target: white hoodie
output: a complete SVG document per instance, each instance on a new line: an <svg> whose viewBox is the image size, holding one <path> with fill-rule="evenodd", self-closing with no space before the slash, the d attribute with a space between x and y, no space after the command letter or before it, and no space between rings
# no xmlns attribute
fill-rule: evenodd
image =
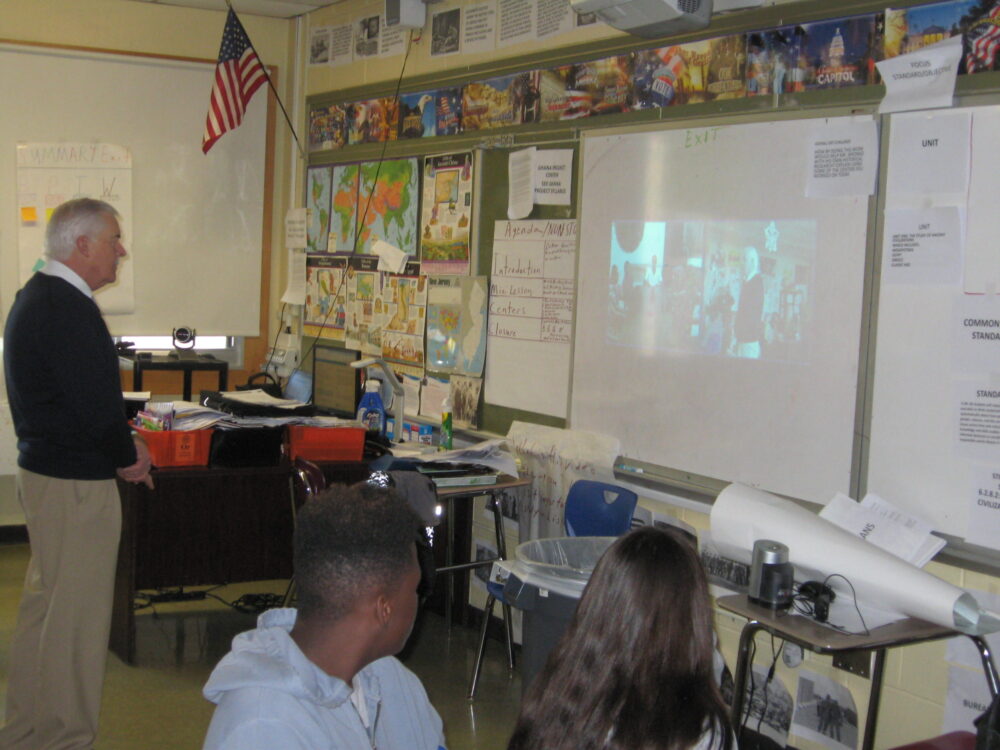
<svg viewBox="0 0 1000 750"><path fill-rule="evenodd" d="M266 611L258 620L258 627L234 638L232 651L217 664L202 693L217 706L205 740L204 750L374 750L438 750L444 747L442 723L418 678L394 657L385 657L366 666L356 676L366 703L370 726L366 729L351 699L352 687L340 679L327 674L307 659L289 635L297 614L293 608Z"/></svg>

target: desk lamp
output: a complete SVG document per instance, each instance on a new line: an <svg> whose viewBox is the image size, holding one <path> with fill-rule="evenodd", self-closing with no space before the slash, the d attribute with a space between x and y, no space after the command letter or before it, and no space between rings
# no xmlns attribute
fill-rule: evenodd
<svg viewBox="0 0 1000 750"><path fill-rule="evenodd" d="M388 365L381 359L370 357L349 363L353 368L360 369L378 365L385 375L393 391L393 411L395 419L392 442L397 443L401 442L402 431L402 424L404 417L405 391L400 381Z"/></svg>

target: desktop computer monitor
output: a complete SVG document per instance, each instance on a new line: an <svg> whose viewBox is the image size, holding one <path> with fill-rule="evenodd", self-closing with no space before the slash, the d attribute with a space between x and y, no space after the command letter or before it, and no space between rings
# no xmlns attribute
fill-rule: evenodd
<svg viewBox="0 0 1000 750"><path fill-rule="evenodd" d="M317 344L314 350L313 385L314 404L320 412L346 418L354 418L361 395L361 370L351 367L350 363L357 360L359 356L357 352L347 349Z"/></svg>

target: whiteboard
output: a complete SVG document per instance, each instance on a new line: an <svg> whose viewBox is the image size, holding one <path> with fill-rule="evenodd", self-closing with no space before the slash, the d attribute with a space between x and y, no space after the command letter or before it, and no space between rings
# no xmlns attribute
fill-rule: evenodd
<svg viewBox="0 0 1000 750"><path fill-rule="evenodd" d="M132 215L124 218L132 233L124 238L134 285L134 311L118 313L129 305L110 305L106 317L113 335L169 334L175 326L193 326L200 335L258 335L265 184L267 97L261 93L252 100L241 126L223 137L206 156L200 149L215 64L3 44L0 48L0 100L5 104L0 123L0 180L6 180L6 189L0 190L0 304L6 313L18 285L18 240L20 216L15 180L18 143L100 143L126 147L132 156ZM44 212L46 195L38 196Z"/></svg>
<svg viewBox="0 0 1000 750"><path fill-rule="evenodd" d="M585 136L575 339L570 418L572 427L619 436L624 457L726 481L734 481L823 504L836 492L849 492L854 475L853 454L869 206L869 195L817 199L805 197L807 169L812 163L809 147L818 129L846 121L871 121L866 117L806 119L717 126L709 122L635 133ZM751 332L754 307L761 330Z"/></svg>
<svg viewBox="0 0 1000 750"><path fill-rule="evenodd" d="M891 116L885 214L897 209L957 206L964 213L966 245L960 261L965 273L944 283L892 283L886 252L883 246L877 322L867 489L928 520L936 529L965 539L969 535L970 509L975 503L984 476L1000 471L1000 437L974 444L959 440L963 404L980 402L988 412L997 397L989 395L977 398L976 393L997 394L1000 377L1000 342L995 338L971 339L972 320L1000 320L1000 300L994 292L1000 287L1000 256L996 244L1000 229L996 200L1000 192L1000 155L996 147L996 135L1000 130L1000 106L987 106ZM909 160L895 140L904 125L929 118L960 119L963 113L972 113L971 122L964 125L969 144L967 186L954 193L908 192L906 181L893 181L892 174L907 171ZM927 177L939 185L945 177L937 172ZM996 427L999 418L986 419ZM993 548L1000 537L993 533Z"/></svg>

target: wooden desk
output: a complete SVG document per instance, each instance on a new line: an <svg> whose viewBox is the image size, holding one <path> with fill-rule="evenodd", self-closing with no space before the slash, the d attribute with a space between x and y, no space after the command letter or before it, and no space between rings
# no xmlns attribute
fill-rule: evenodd
<svg viewBox="0 0 1000 750"><path fill-rule="evenodd" d="M136 653L133 602L139 590L291 578L293 520L289 465L243 468L218 468L196 467L153 470L155 490L120 481L118 485L122 504L122 530L116 574L110 649L127 663L134 663ZM471 533L470 504L455 504L456 500L484 495L496 496L507 489L527 485L527 481L510 478L495 485L476 487L456 487L438 492L449 508L440 530L447 543L434 545L443 573L460 572L481 563L467 563ZM443 610L451 623L453 601L461 601L465 590L465 575L451 576L447 590L439 587L430 603L432 608ZM369 475L364 462L322 463L323 470L330 483L361 481ZM457 546L460 550L460 564L455 564ZM503 533L502 518L496 528Z"/></svg>
<svg viewBox="0 0 1000 750"><path fill-rule="evenodd" d="M958 631L913 618L896 622L871 630L869 635L848 635L824 626L807 617L785 611L777 611L750 603L746 595L735 595L718 598L716 603L723 609L749 619L741 632L732 706L731 718L738 737L746 694L746 686L750 671L750 653L755 634L762 630L814 652L825 654L829 653L842 656L860 652L867 656L874 654L870 675L871 685L861 750L872 750L874 744L886 652L890 648L964 635ZM968 636L976 646L980 654L991 693L995 697L998 691L998 677L985 640L977 636Z"/></svg>

